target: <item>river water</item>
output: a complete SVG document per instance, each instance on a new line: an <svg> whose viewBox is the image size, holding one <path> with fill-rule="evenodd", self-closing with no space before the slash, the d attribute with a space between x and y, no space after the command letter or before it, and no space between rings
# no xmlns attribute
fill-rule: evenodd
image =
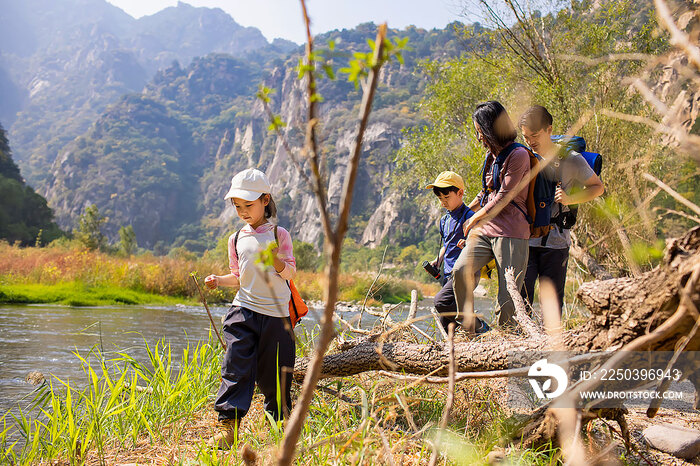
<svg viewBox="0 0 700 466"><path fill-rule="evenodd" d="M122 351L142 360L146 359L144 340L152 348L163 339L171 345L173 359L176 364L188 343L193 347L201 340L207 340L209 333L209 321L203 306L178 306L159 307L129 306L75 307L44 305L0 305L0 417L8 410L19 405L24 408L29 404L34 387L24 380L30 371L39 371L48 378L50 373L61 379L84 380L84 375L80 361L74 351L85 357L91 349L99 349L109 358L110 353ZM319 311L309 313L297 329L314 327ZM433 318L420 321L417 325L430 334L434 334ZM408 309L408 304L401 306L391 313L395 321L404 318ZM211 311L218 324L228 307L212 307ZM429 314L428 307L432 300L425 300L419 308L418 316ZM477 310L491 307L491 299L477 300ZM340 313L348 321L356 320L357 312L350 311ZM374 318L365 314L362 325L371 325Z"/></svg>

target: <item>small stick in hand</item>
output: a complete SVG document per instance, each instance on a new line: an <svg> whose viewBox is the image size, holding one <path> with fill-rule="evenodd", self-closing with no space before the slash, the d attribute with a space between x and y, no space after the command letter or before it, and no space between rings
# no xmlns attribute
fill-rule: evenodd
<svg viewBox="0 0 700 466"><path fill-rule="evenodd" d="M191 276L193 280L200 295L203 304L206 310L212 326L214 330L217 337L226 352L227 346L223 341L219 333L210 311L205 297L200 286L194 273Z"/></svg>

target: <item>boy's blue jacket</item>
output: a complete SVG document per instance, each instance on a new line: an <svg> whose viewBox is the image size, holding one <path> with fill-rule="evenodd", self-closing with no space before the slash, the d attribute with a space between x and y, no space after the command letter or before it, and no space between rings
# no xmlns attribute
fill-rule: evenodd
<svg viewBox="0 0 700 466"><path fill-rule="evenodd" d="M474 215L474 212L463 203L457 209L450 211L441 218L439 226L441 239L445 247L445 252L443 264L444 266L444 275L448 275L452 270L457 258L463 250L456 245L462 239L464 239L463 224Z"/></svg>

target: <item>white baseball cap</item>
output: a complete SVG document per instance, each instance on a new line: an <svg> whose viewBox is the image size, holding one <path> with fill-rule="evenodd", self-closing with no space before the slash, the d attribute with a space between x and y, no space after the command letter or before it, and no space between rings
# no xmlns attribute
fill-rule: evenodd
<svg viewBox="0 0 700 466"><path fill-rule="evenodd" d="M271 193L271 186L267 177L262 171L255 169L245 169L235 175L232 179L230 188L224 199L227 200L231 198L238 198L250 201L257 200L263 193Z"/></svg>

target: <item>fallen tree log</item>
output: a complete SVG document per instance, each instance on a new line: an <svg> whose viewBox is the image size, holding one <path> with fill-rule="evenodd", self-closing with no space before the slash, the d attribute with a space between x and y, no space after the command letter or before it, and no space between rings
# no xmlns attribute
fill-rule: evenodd
<svg viewBox="0 0 700 466"><path fill-rule="evenodd" d="M365 371L378 370L398 371L421 375L427 374L446 375L449 360L445 345L441 343L435 344L417 344L394 341L380 343L375 340L368 340L346 351L328 355L324 359L320 377L341 377L354 375ZM509 359L509 352L541 351L543 348L540 342L526 340L518 342L505 341L497 342L469 342L455 343L454 348L458 372L497 370L508 369L513 363ZM302 378L308 362L307 357L298 360L295 366L295 378Z"/></svg>
<svg viewBox="0 0 700 466"><path fill-rule="evenodd" d="M578 291L578 296L592 315L585 324L557 336L564 349L579 353L611 352L624 347L640 351L700 351L700 311L700 227L696 227L681 238L669 241L661 265L639 277L600 280L584 284ZM396 328L383 333L377 333L337 345L340 351L324 357L321 377L344 377L367 371L380 370L430 376L434 379L447 374L450 360L444 343L418 344L402 341L401 334ZM488 338L455 343L454 354L457 372L471 372L464 377L473 376L475 372L500 371L506 373L523 372L510 370L516 367L528 367L541 351L545 358L548 341L533 328L532 321L523 324L525 338L502 333L495 329ZM571 437L591 420L599 417L616 421L625 443L629 445L629 435L625 418L626 409L621 405L604 409L579 409L574 402L577 388L573 387L565 393L575 414L572 421L561 421L562 411L545 405L518 422L518 428L506 442L533 447ZM695 410L700 404L700 367L689 370L685 366L682 378L688 378L696 387ZM302 378L309 360L297 359L294 377ZM614 354L608 364L625 360L624 352ZM516 320L527 319L516 301ZM647 414L652 417L658 408L658 403L650 405ZM522 364L518 364L517 355L522 355Z"/></svg>
<svg viewBox="0 0 700 466"><path fill-rule="evenodd" d="M700 227L696 227L681 238L669 242L662 263L656 268L637 278L622 278L584 283L577 294L592 316L585 324L562 334L565 348L578 352L617 349L656 328L675 312L680 302L682 289L694 269L700 267ZM349 376L371 370L388 370L422 375L426 374L447 375L447 352L444 343L417 344L394 341L384 341L376 334L344 351L325 356L322 368L322 377ZM502 370L513 366L513 353L545 350L541 341L503 337L502 338L456 343L454 348L458 372ZM689 313L674 332L647 349L672 351L680 338L689 333L697 317ZM309 360L300 357L295 365L295 378L302 378ZM700 350L700 335L695 334L685 347L688 352ZM700 285L691 290L690 301L697 309L700 305Z"/></svg>
<svg viewBox="0 0 700 466"><path fill-rule="evenodd" d="M622 278L584 283L578 291L578 296L591 314L591 319L582 326L566 334L564 340L567 347L573 350L586 351L617 348L653 330L667 320L677 309L681 300L681 292L694 270L700 267L700 227L696 227L680 238L668 242L662 262L658 267L636 278ZM688 298L693 305L683 321L674 332L648 349L658 351L673 351L680 337L689 334L698 316L697 309L700 305L700 285L690 291ZM700 349L700 335L696 334L686 346L686 351L696 351Z"/></svg>

